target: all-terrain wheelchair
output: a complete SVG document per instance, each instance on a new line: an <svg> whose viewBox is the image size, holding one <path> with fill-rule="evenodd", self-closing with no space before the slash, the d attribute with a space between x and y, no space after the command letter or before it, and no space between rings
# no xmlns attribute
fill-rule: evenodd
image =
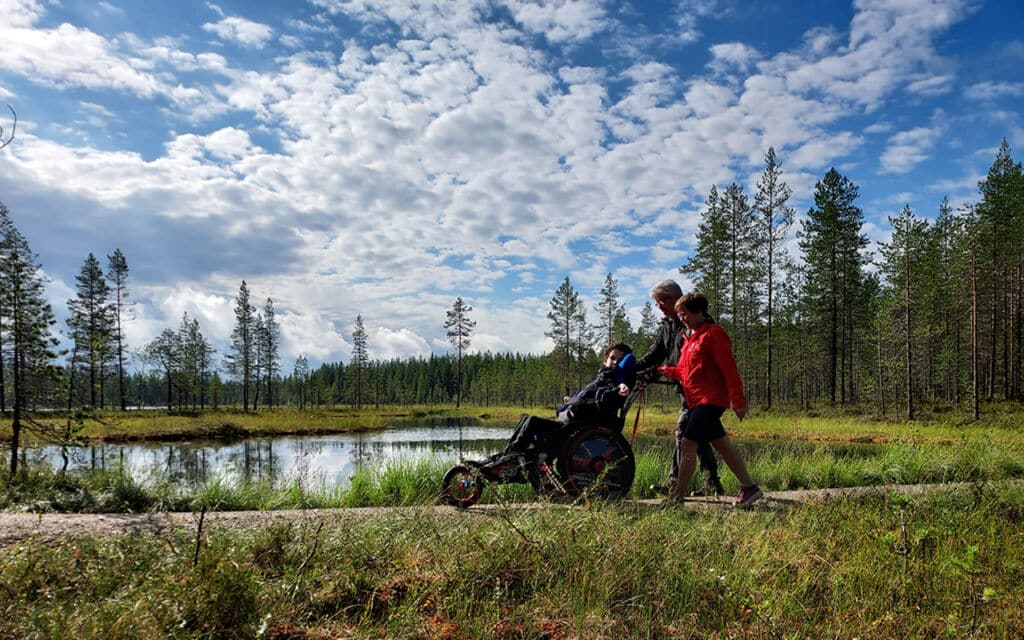
<svg viewBox="0 0 1024 640"><path fill-rule="evenodd" d="M504 455L481 460L464 460L447 471L443 479L442 500L446 503L463 509L478 503L486 484L529 483L538 495L551 499L575 499L586 495L605 499L625 497L632 487L635 473L635 457L630 442L622 434L627 417L637 400L641 399L649 380L645 377L638 379L615 418L605 420L583 420L565 425L562 429L546 434L531 448L516 455Z"/></svg>

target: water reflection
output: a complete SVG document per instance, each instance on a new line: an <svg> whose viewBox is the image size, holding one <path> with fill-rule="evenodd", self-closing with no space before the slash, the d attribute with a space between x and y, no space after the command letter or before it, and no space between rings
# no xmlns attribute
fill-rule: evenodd
<svg viewBox="0 0 1024 640"><path fill-rule="evenodd" d="M400 426L372 432L315 436L285 436L227 441L155 442L92 445L71 450L69 469L113 470L125 468L138 480L168 481L178 484L194 486L216 479L232 483L242 480L271 482L278 485L296 482L316 482L330 488L346 485L356 469L366 466L381 467L401 461L438 460L447 465L463 457L477 458L503 448L512 426L466 426L464 421L436 421L434 425ZM25 450L29 463L60 467L63 463L58 446Z"/></svg>
<svg viewBox="0 0 1024 640"><path fill-rule="evenodd" d="M322 485L327 488L345 487L356 470L363 467L380 468L402 461L435 460L446 466L461 458L477 458L502 449L513 426L480 426L461 420L435 420L404 421L384 430L354 434L254 438L232 442L218 441L106 444L83 447L71 451L69 469L128 470L138 480L166 481L193 487L215 479L233 483L243 480L270 482L277 485L297 483ZM839 458L876 456L880 448L869 445L841 445L787 441L740 441L736 443L747 460L762 456L773 459L794 455L831 455ZM670 438L640 435L633 444L638 455L652 450L667 461L672 454L673 442ZM27 463L61 467L62 459L58 446L25 450Z"/></svg>

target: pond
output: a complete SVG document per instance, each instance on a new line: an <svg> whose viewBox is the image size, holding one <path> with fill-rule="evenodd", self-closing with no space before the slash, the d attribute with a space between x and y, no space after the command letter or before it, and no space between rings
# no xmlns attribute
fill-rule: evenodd
<svg viewBox="0 0 1024 640"><path fill-rule="evenodd" d="M322 483L326 488L343 488L356 470L363 467L382 468L397 462L439 461L444 468L462 458L477 459L502 449L514 425L483 426L472 420L434 420L430 422L400 422L385 429L355 433L259 437L233 441L217 440L99 444L71 450L69 469L115 470L123 467L139 480L165 481L191 487L216 479L231 483L242 481L267 481L279 485L297 481ZM774 458L786 455L824 453L844 457L869 457L877 454L880 448L868 445L827 445L789 441L737 441L737 445L747 460L759 455ZM639 436L634 444L637 454L652 451L667 461L671 453L672 441L665 437ZM49 446L24 449L28 463L61 467L62 461L60 448Z"/></svg>
<svg viewBox="0 0 1024 640"><path fill-rule="evenodd" d="M216 478L232 483L243 480L287 483L299 479L320 481L328 488L346 485L355 470L364 466L382 467L400 461L439 460L447 465L463 457L476 458L498 451L503 447L514 425L484 426L467 421L447 420L428 424L408 422L380 430L326 435L298 435L248 438L241 440L204 440L163 442L155 441L89 445L70 450L69 469L114 470L125 467L136 479L163 481L194 487ZM60 448L55 446L24 449L29 465L47 464L58 469L63 463Z"/></svg>

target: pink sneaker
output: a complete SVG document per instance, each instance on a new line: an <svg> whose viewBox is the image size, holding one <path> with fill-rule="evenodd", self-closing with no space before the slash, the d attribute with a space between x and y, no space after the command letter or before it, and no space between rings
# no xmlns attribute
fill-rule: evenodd
<svg viewBox="0 0 1024 640"><path fill-rule="evenodd" d="M734 506L739 507L744 507L750 505L757 500L763 497L763 493L757 485L753 485L749 487L743 487L740 492L734 503Z"/></svg>

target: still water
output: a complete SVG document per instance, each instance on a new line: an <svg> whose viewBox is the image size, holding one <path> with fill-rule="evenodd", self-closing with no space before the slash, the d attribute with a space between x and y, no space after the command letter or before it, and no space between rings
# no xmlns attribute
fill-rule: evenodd
<svg viewBox="0 0 1024 640"><path fill-rule="evenodd" d="M514 425L482 426L471 420L434 420L430 422L401 422L381 430L347 434L278 436L231 441L215 440L105 444L82 447L71 451L69 469L126 469L139 481L168 481L185 486L195 486L217 479L230 483L242 481L268 481L278 485L300 482L304 484L314 483L329 488L344 488L358 468L384 469L391 464L433 460L445 467L462 458L478 459L504 447ZM773 458L789 455L828 454L843 457L864 457L878 455L879 448L868 445L824 445L802 442L752 442L736 441L743 455L749 461L758 456ZM670 438L639 436L633 444L638 455L653 449L668 464L674 444ZM59 468L63 463L59 447L43 447L24 450L29 464L47 464Z"/></svg>
<svg viewBox="0 0 1024 640"><path fill-rule="evenodd" d="M399 462L414 462L421 459L437 460L447 465L463 457L477 458L502 449L513 426L483 426L452 420L439 424L404 424L370 432L311 436L280 436L229 441L216 440L98 444L71 450L69 469L127 469L138 480L168 481L192 487L217 478L232 483L244 480L260 480L283 484L299 481L320 483L329 488L345 486L356 469L366 466L380 468ZM25 451L30 463L46 463L57 468L64 464L58 447L42 447Z"/></svg>

